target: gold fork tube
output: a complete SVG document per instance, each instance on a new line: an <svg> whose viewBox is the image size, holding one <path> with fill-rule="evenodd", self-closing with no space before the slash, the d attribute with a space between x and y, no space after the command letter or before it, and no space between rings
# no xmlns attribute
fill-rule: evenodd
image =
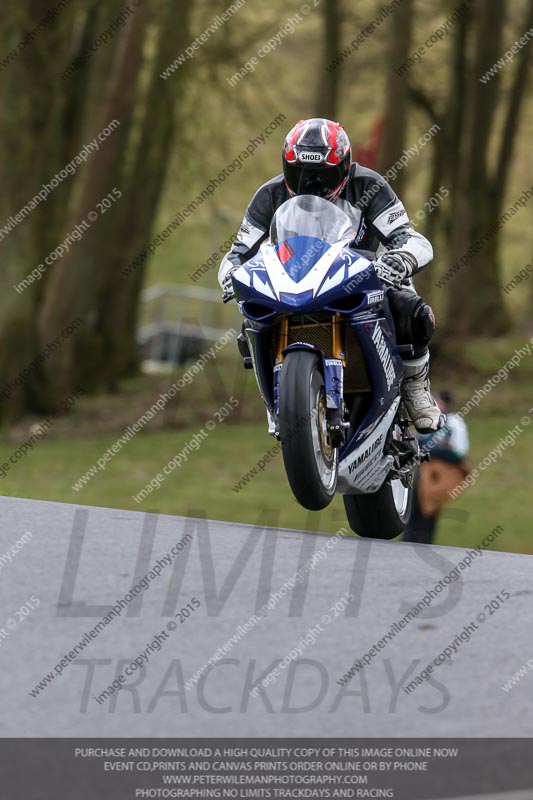
<svg viewBox="0 0 533 800"><path fill-rule="evenodd" d="M345 324L339 312L333 315L332 326L332 356L333 358L342 360L344 367L346 363L345 342Z"/></svg>
<svg viewBox="0 0 533 800"><path fill-rule="evenodd" d="M284 359L282 352L289 344L289 321L288 317L284 317L280 323L280 329L278 339L278 347L275 362L277 364L282 363Z"/></svg>

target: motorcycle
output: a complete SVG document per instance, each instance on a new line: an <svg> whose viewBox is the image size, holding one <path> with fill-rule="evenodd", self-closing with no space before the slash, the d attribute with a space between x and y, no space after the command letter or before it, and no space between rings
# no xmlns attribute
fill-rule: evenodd
<svg viewBox="0 0 533 800"><path fill-rule="evenodd" d="M269 236L256 255L232 273L234 295L244 319L243 331L249 350L244 366L253 369L267 413L268 432L280 441L286 474L293 494L302 506L313 511L327 507L336 492L342 494L351 530L364 537L391 539L402 533L411 509L414 470L420 461L419 447L399 395L403 372L401 356L410 348L396 346L394 326L385 294L372 262L354 247L355 230L351 218L341 208L318 196L304 195L289 199L274 213Z"/></svg>

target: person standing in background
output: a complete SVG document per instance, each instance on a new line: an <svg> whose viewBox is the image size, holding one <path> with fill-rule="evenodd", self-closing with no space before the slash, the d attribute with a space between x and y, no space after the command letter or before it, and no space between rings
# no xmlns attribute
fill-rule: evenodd
<svg viewBox="0 0 533 800"><path fill-rule="evenodd" d="M444 390L435 395L435 400L445 416L445 426L435 433L419 436L421 453L429 453L431 459L422 463L415 478L413 502L411 513L404 534L404 541L429 544L433 543L437 524L442 507L450 500L450 493L470 472L466 459L469 451L469 441L467 428L462 418L451 410L453 400L450 391Z"/></svg>

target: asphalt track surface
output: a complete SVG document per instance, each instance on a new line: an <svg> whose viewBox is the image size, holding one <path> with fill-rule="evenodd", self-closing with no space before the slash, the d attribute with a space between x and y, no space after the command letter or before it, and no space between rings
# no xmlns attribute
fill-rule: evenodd
<svg viewBox="0 0 533 800"><path fill-rule="evenodd" d="M326 549L331 536L284 529L277 530L229 523L2 497L1 558L27 530L33 536L7 563L0 558L0 663L2 668L0 731L2 737L179 736L532 737L531 699L533 670L507 693L500 687L533 656L532 557L485 550L417 616L400 630L343 689L336 680L466 556L466 550L344 537ZM115 603L185 536L187 541L173 561L114 619L34 698L29 694ZM486 615L469 641L409 695L402 689L481 613ZM234 643L190 691L182 686L277 591L278 597L270 612ZM162 631L166 633L161 649L110 698L98 703L95 699ZM254 680L273 669L319 622L322 627L312 643L304 644L262 695L249 696ZM281 587L300 570L308 579L281 593ZM306 572L301 570L321 548L327 554ZM337 617L334 607L347 592L352 597ZM174 615L189 603L195 608L181 621ZM491 614L490 601L510 594Z"/></svg>

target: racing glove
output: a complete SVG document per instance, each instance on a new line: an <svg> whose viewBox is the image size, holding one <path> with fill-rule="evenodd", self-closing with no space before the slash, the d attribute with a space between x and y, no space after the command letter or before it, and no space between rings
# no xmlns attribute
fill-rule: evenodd
<svg viewBox="0 0 533 800"><path fill-rule="evenodd" d="M413 255L404 251L393 251L391 250L378 258L374 263L376 271L381 281L391 286L399 286L405 281L412 276L418 265Z"/></svg>
<svg viewBox="0 0 533 800"><path fill-rule="evenodd" d="M223 289L222 299L224 303L228 302L234 298L234 291L232 279L233 274L237 268L236 265L228 270L222 282L222 291Z"/></svg>

